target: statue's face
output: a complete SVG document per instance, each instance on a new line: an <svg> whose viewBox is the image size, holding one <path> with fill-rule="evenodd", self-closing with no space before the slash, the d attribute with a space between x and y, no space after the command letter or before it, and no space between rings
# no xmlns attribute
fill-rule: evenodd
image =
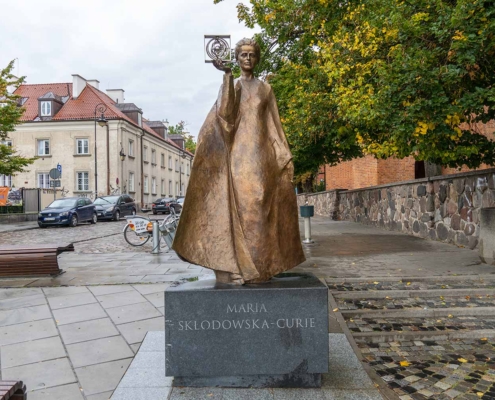
<svg viewBox="0 0 495 400"><path fill-rule="evenodd" d="M243 45L238 55L238 63L241 69L245 71L252 71L256 66L259 61L259 59L257 55L254 47L249 45Z"/></svg>

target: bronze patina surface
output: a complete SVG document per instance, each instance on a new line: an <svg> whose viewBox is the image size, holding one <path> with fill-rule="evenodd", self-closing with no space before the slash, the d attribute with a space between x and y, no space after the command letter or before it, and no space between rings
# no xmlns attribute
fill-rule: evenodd
<svg viewBox="0 0 495 400"><path fill-rule="evenodd" d="M173 245L174 250L182 257L190 262L215 270L217 281L237 283L264 282L273 276L296 266L305 260L299 232L296 198L293 183L293 169L292 156L281 124L275 97L270 85L253 77L253 70L259 60L259 46L249 39L244 39L236 45L236 55L243 75L235 81L230 70L219 61L214 63L215 67L225 72L218 97L199 133L196 153L180 221Z"/></svg>

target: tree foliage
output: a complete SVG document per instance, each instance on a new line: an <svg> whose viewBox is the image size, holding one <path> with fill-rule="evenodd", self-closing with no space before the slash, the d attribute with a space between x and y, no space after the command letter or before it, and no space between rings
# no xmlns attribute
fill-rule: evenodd
<svg viewBox="0 0 495 400"><path fill-rule="evenodd" d="M19 172L24 172L27 166L33 163L36 158L25 158L17 155L14 148L7 146L4 142L8 137L10 132L15 131L15 126L19 124L20 119L24 111L18 104L19 97L10 93L11 89L16 88L24 82L24 77L19 78L13 75L12 72L14 65L14 61L11 61L6 67L0 71L0 175L12 175Z"/></svg>
<svg viewBox="0 0 495 400"><path fill-rule="evenodd" d="M179 134L184 137L185 141L185 149L194 154L196 149L196 144L194 136L190 135L185 129L186 123L185 121L180 121L177 125L173 126L170 126L168 129L169 134Z"/></svg>
<svg viewBox="0 0 495 400"><path fill-rule="evenodd" d="M452 167L466 165L472 167L495 163L495 148L493 140L482 134L482 125L495 117L495 8L493 1L477 0L250 0L250 5L238 4L238 16L248 27L261 26L261 33L255 36L265 56L256 73L269 80L276 94L284 127L295 158L296 172L313 171L322 163L332 164L370 153L378 158L413 156L418 159Z"/></svg>

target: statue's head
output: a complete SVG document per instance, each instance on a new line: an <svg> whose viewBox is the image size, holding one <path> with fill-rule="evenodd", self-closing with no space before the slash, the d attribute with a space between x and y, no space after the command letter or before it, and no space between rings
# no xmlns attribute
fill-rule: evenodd
<svg viewBox="0 0 495 400"><path fill-rule="evenodd" d="M255 40L251 39L244 38L236 44L235 51L235 56L241 69L243 70L252 71L260 61L260 54L261 52L260 47Z"/></svg>

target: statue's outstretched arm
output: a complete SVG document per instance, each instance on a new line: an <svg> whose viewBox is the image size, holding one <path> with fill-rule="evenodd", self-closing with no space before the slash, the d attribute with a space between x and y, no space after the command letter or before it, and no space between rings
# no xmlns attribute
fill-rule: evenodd
<svg viewBox="0 0 495 400"><path fill-rule="evenodd" d="M233 76L231 72L226 72L223 76L223 84L221 90L217 112L219 117L225 121L230 124L234 124L235 120L234 110L235 102L235 98L234 83Z"/></svg>

